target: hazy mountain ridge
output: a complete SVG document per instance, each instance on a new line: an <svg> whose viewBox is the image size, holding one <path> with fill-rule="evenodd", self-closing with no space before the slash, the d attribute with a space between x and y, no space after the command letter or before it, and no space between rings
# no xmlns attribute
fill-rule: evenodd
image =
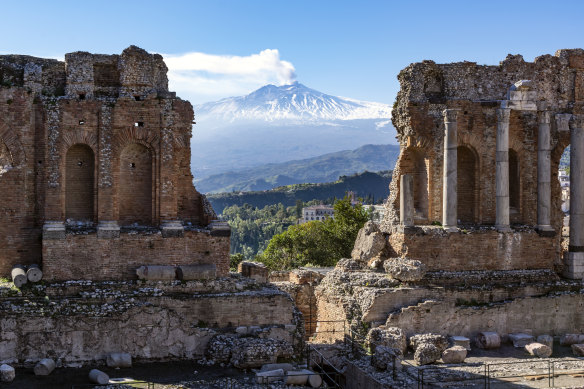
<svg viewBox="0 0 584 389"><path fill-rule="evenodd" d="M343 198L347 191L353 191L357 197L369 197L377 201L384 201L389 194L389 184L391 180L391 171L383 171L381 172L365 172L348 176L342 176L333 182L313 184L304 184L284 186L265 191L239 192L211 194L207 196L216 212L220 214L227 207L233 205L242 206L246 204L259 208L269 205L281 203L285 206L295 206L297 199L305 202L317 199L323 201L333 198Z"/></svg>
<svg viewBox="0 0 584 389"><path fill-rule="evenodd" d="M399 145L366 145L354 150L346 150L322 155L317 157L280 163L267 164L248 169L233 171L207 177L195 183L198 190L205 193L214 192L249 191L258 191L271 189L278 186L305 183L319 183L335 181L339 176L349 175L366 171L377 171L394 169L399 153Z"/></svg>

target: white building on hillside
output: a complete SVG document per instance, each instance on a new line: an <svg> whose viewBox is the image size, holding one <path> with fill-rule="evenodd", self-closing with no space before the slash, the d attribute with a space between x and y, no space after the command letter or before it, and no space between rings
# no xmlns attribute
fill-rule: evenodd
<svg viewBox="0 0 584 389"><path fill-rule="evenodd" d="M321 221L327 219L325 218L334 217L334 209L332 206L324 205L313 205L315 206L304 207L302 210L302 218L299 223L304 223L310 221L320 220Z"/></svg>

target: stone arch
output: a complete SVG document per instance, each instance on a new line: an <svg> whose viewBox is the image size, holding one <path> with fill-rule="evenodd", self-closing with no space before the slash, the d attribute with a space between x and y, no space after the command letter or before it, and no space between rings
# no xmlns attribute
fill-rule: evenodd
<svg viewBox="0 0 584 389"><path fill-rule="evenodd" d="M91 147L85 144L78 143L71 146L67 151L65 159L65 214L67 219L71 219L77 221L94 221L95 201L95 155Z"/></svg>
<svg viewBox="0 0 584 389"><path fill-rule="evenodd" d="M151 225L153 222L153 185L154 181L153 176L154 171L153 154L151 149L140 143L136 142L128 143L122 150L119 157L118 205L119 213L119 221L121 225L129 225L135 223L143 225Z"/></svg>
<svg viewBox="0 0 584 389"><path fill-rule="evenodd" d="M5 149L4 154L5 161L10 159L10 167L18 167L24 164L26 160L24 150L15 132L11 131L6 127L2 126L0 122L0 142Z"/></svg>
<svg viewBox="0 0 584 389"><path fill-rule="evenodd" d="M472 224L478 222L479 202L479 160L476 152L472 146L466 145L462 145L457 147L457 218L461 224Z"/></svg>
<svg viewBox="0 0 584 389"><path fill-rule="evenodd" d="M13 159L9 149L8 148L1 138L0 139L0 176L1 176L13 167Z"/></svg>
<svg viewBox="0 0 584 389"><path fill-rule="evenodd" d="M415 220L422 224L427 222L429 213L429 171L429 159L421 148L413 147L409 147L404 150L400 163L401 174L409 174L413 177L414 195L414 214Z"/></svg>

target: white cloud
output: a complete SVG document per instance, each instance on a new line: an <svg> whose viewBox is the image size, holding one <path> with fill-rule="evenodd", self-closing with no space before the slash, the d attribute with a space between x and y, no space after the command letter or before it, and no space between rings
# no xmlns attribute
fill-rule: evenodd
<svg viewBox="0 0 584 389"><path fill-rule="evenodd" d="M194 104L216 100L226 97L246 94L267 84L282 85L292 83L295 79L295 70L292 63L280 59L280 55L278 49L266 49L257 54L241 56L214 55L197 52L175 55L163 54L164 59L169 69L169 89L176 92L182 98L190 100Z"/></svg>

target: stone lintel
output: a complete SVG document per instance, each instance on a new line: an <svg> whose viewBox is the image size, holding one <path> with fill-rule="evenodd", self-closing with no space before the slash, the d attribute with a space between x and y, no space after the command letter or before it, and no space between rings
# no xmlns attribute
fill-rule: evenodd
<svg viewBox="0 0 584 389"><path fill-rule="evenodd" d="M184 237L184 228L181 222L177 220L168 220L163 222L161 225L162 234L163 238L178 237Z"/></svg>
<svg viewBox="0 0 584 389"><path fill-rule="evenodd" d="M120 228L117 221L99 221L97 228L97 235L98 239L115 239L120 237Z"/></svg>
<svg viewBox="0 0 584 389"><path fill-rule="evenodd" d="M215 236L230 237L231 231L229 224L227 222L216 220L212 220L208 227L209 228L211 232L211 236Z"/></svg>
<svg viewBox="0 0 584 389"><path fill-rule="evenodd" d="M66 234L65 225L64 221L46 221L43 226L43 239L65 239Z"/></svg>

